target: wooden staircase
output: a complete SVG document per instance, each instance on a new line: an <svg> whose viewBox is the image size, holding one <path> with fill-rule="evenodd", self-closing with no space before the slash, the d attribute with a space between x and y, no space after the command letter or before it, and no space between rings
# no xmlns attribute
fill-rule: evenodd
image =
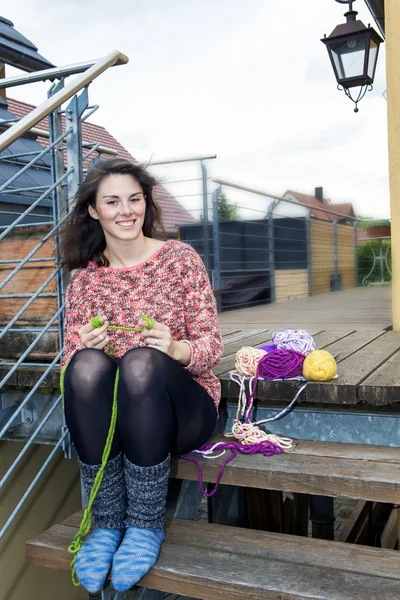
<svg viewBox="0 0 400 600"><path fill-rule="evenodd" d="M166 538L156 565L139 584L146 588L185 595L204 600L400 600L400 551L385 549L209 523L201 523L175 518L166 521ZM394 448L302 441L297 443L292 451L270 457L255 455L238 457L228 465L222 479L222 484L324 496L344 496L371 501L398 504L400 500L400 449ZM54 569L68 570L70 561L67 548L79 525L81 514L77 513L26 543L27 560L32 564ZM186 480L196 480L198 475L196 465L181 459L175 459L172 464L171 477ZM212 461L202 460L204 481L215 482L222 459Z"/></svg>

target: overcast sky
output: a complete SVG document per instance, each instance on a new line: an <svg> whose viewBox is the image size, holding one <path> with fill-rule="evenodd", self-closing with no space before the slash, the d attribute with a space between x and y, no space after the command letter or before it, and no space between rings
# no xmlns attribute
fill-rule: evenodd
<svg viewBox="0 0 400 600"><path fill-rule="evenodd" d="M352 103L338 90L326 50L320 39L344 19L345 7L332 0L131 0L123 1L97 0L14 0L2 13L23 34L37 45L41 54L59 66L102 56L116 48L128 55L130 64L111 69L90 86L90 101L101 106L91 120L104 126L139 160L218 154L218 159L208 163L209 174L280 195L289 189L312 194L315 186L323 186L326 196L334 202L353 202L357 215L387 218L389 211L386 102L382 94L385 90L385 48L381 47L374 89L361 101L359 114L354 114ZM46 83L10 89L9 96L33 103L45 100ZM199 175L197 164L189 169L165 168L159 172L173 178ZM357 0L354 5L365 25L375 24L363 1ZM16 70L8 68L7 75L17 74ZM172 191L180 195L178 183Z"/></svg>

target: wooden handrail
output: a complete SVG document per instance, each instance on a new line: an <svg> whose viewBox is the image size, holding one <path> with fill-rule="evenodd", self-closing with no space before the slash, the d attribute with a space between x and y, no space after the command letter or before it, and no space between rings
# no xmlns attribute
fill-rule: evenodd
<svg viewBox="0 0 400 600"><path fill-rule="evenodd" d="M49 98L38 107L33 110L0 136L0 153L12 143L32 128L44 118L54 111L58 107L82 89L88 85L97 77L110 67L116 64L126 64L129 60L127 56L117 50L113 50L112 52L97 61L94 65L78 76L71 82L62 89Z"/></svg>

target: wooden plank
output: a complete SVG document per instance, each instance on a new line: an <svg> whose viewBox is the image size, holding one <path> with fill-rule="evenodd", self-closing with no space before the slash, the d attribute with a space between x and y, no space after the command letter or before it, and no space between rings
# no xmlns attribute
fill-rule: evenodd
<svg viewBox="0 0 400 600"><path fill-rule="evenodd" d="M357 504L353 511L351 516L346 522L342 532L337 541L341 542L350 543L354 543L358 536L359 532L365 521L368 517L367 510L367 502L363 500L359 500Z"/></svg>
<svg viewBox="0 0 400 600"><path fill-rule="evenodd" d="M385 464L381 462L304 455L289 453L267 457L260 455L238 456L225 469L221 482L230 485L330 496L344 496L350 498L392 503L398 502L400 495L400 463ZM183 459L173 459L171 476L179 478L194 480L198 480L198 470L196 465ZM218 458L212 461L199 458L203 471L203 481L215 482L218 475L223 458Z"/></svg>
<svg viewBox="0 0 400 600"><path fill-rule="evenodd" d="M347 356L350 351L349 347L351 335L342 341L346 349L340 351L337 357L339 378L329 382L310 383L306 390L306 397L308 402L331 403L356 404L358 400L357 393L358 386L392 355L400 348L400 334L393 332L387 332L344 359L341 356ZM337 343L326 348L335 356L335 347L338 348ZM363 332L356 332L358 340Z"/></svg>
<svg viewBox="0 0 400 600"><path fill-rule="evenodd" d="M366 379L360 385L358 389L358 395L359 401L374 405L383 405L396 403L400 403L400 352L397 352L387 360Z"/></svg>
<svg viewBox="0 0 400 600"><path fill-rule="evenodd" d="M244 491L244 507L246 527L257 530L279 532L283 532L283 502L282 491L262 490L254 488L246 488Z"/></svg>
<svg viewBox="0 0 400 600"><path fill-rule="evenodd" d="M325 349L329 351L334 356L337 363L339 363L366 346L381 336L385 334L384 330L375 329L371 330L359 330L355 331L344 339L339 340L330 344L326 344Z"/></svg>
<svg viewBox="0 0 400 600"><path fill-rule="evenodd" d="M140 584L147 587L209 600L265 599L275 600L398 600L400 553L383 549L370 548L293 536L178 520L166 522L166 538L156 565ZM65 551L75 529L58 525L26 544L27 559L30 563L65 570L69 569L70 555Z"/></svg>
<svg viewBox="0 0 400 600"><path fill-rule="evenodd" d="M241 348L244 346L256 346L262 344L265 339L270 339L272 334L268 329L262 329L258 330L258 333L254 334L252 329L251 331L250 329L246 331L245 335L241 336L237 339L224 345L224 356L228 356L234 354Z"/></svg>
<svg viewBox="0 0 400 600"><path fill-rule="evenodd" d="M229 326L220 325L221 332L224 339L232 334L239 333L241 330L239 328L232 326L227 325Z"/></svg>
<svg viewBox="0 0 400 600"><path fill-rule="evenodd" d="M381 540L382 548L386 548L391 550L395 548L396 542L398 542L398 515L399 509L393 508L391 512L390 516L383 531L381 536ZM399 545L400 548L400 542Z"/></svg>
<svg viewBox="0 0 400 600"><path fill-rule="evenodd" d="M224 350L228 344L241 340L245 339L249 337L263 333L268 330L264 328L259 329L241 329L227 336L223 336L224 346Z"/></svg>
<svg viewBox="0 0 400 600"><path fill-rule="evenodd" d="M175 520L166 524L166 539L162 546L157 564L142 581L141 585L174 593L183 594L210 600L262 599L277 600L398 600L399 572L399 553L373 548L365 548L304 538L187 521ZM70 558L66 550L70 532L74 533L75 529L57 526L27 543L26 550L29 563L68 570ZM43 553L50 544L49 563L43 564Z"/></svg>
<svg viewBox="0 0 400 600"><path fill-rule="evenodd" d="M375 446L356 444L337 443L301 440L295 441L294 446L291 450L285 452L290 453L301 454L309 456L317 456L331 458L347 458L357 460L379 462L400 464L400 448L396 448L381 446Z"/></svg>
<svg viewBox="0 0 400 600"><path fill-rule="evenodd" d="M172 544L194 545L196 543L207 546L212 538L215 549L226 549L227 553L231 552L245 552L256 556L261 554L267 549L263 540L268 540L268 547L272 556L278 560L291 560L290 552L305 563L322 567L326 562L326 558L320 555L329 550L332 562L326 566L338 564L338 568L348 571L400 579L399 561L400 556L391 552L385 552L381 553L380 549L361 546L356 549L352 546L336 542L332 544L325 541L280 534L275 532L257 533L254 537L254 544L247 544L246 540L252 537L252 532L243 528L237 528L180 519L166 519L166 526L167 541ZM34 543L39 547L46 547L50 542L56 551L67 547L70 534L74 535L79 526L83 511L78 511L60 524L53 527L31 540L28 544ZM225 539L214 532L230 533ZM383 564L375 563L380 555ZM193 532L199 533L194 537Z"/></svg>
<svg viewBox="0 0 400 600"><path fill-rule="evenodd" d="M326 330L313 336L317 349L327 349L327 346L340 341L354 333L354 328L346 328L340 329L340 328L336 330Z"/></svg>

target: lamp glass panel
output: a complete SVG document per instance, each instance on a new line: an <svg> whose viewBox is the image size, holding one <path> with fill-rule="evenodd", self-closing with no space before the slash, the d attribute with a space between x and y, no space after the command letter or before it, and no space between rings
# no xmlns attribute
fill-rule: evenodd
<svg viewBox="0 0 400 600"><path fill-rule="evenodd" d="M374 77L375 71L378 53L378 46L371 38L370 43L369 55L368 66L368 75L372 80Z"/></svg>
<svg viewBox="0 0 400 600"><path fill-rule="evenodd" d="M354 38L344 41L340 41L331 45L331 51L338 78L339 80L353 78L362 77L364 73L365 56L366 48L366 40L362 38Z"/></svg>

